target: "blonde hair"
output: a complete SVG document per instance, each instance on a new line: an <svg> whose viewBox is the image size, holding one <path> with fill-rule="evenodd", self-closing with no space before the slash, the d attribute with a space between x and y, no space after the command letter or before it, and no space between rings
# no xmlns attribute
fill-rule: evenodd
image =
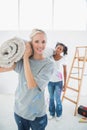
<svg viewBox="0 0 87 130"><path fill-rule="evenodd" d="M41 33L43 33L46 37L46 33L42 30L38 29L33 29L30 35L30 39L32 40L35 35Z"/></svg>

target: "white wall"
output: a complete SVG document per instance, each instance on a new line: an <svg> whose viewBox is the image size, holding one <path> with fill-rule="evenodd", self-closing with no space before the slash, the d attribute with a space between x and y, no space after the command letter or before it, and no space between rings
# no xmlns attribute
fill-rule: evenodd
<svg viewBox="0 0 87 130"><path fill-rule="evenodd" d="M0 30L16 30L18 29L23 30L27 30L38 27L43 29L54 30L77 30L81 31L83 30L87 30L87 0L35 0L0 0Z"/></svg>
<svg viewBox="0 0 87 130"><path fill-rule="evenodd" d="M47 34L47 46L50 47L54 48L57 42L62 42L68 46L68 54L67 58L68 64L68 73L72 62L72 58L73 58L75 51L75 47L78 46L82 45L87 46L87 31L49 31L45 30L45 31ZM16 73L16 72L11 71L13 72L10 72L0 73L0 93L14 93L17 86L18 81L18 77ZM4 43L3 42L15 36L18 36L22 38L27 40L29 39L29 35L30 31L19 31L21 32L13 31L0 31L0 45ZM82 94L85 95L87 94L86 89L87 86L84 84L87 84L87 79L86 81L87 76L84 76L84 80L83 85ZM87 73L87 67L86 65L85 73Z"/></svg>

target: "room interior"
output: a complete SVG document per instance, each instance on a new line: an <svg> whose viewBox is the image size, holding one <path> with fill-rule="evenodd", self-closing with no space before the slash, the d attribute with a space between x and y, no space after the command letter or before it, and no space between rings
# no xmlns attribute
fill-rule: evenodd
<svg viewBox="0 0 87 130"><path fill-rule="evenodd" d="M67 45L68 49L67 62L67 68L68 77L70 72L70 71L73 60L75 53L76 47L78 46L82 47L83 46L87 46L87 0L65 0L67 1L61 0L36 0L38 1L30 0L16 0L14 1L10 0L6 0L8 1L2 0L4 1L0 1L0 18L1 16L0 25L0 46L7 40L15 36L19 37L25 40L29 40L29 36L30 32L33 28L39 28L45 30L45 31L47 35L47 47L49 47L54 48L56 44L58 41L63 43ZM16 72L12 71L10 72L0 73L0 118L1 116L0 123L0 129L3 130L16 130L17 128L14 118L14 107L15 91L17 87L18 81L18 76ZM85 116L83 116L79 114L74 115L75 109L75 104L70 101L69 101L64 98L63 103L63 115L61 120L57 122L55 119L49 120L48 119L48 124L46 128L46 130L51 130L55 129L60 130L78 130L76 129L82 130L86 130L87 128L87 123L81 122L79 121ZM87 61L85 64L84 71L82 79L81 89L79 97L78 106L82 105L86 107L87 107L87 100L86 102L87 94L87 84ZM46 85L45 96L47 111L48 114L49 95L47 86ZM77 95L72 92L74 91L69 91L68 93L68 97L70 96L72 99L77 98ZM74 87L75 82L73 81L72 83ZM82 49L81 52L85 52ZM62 97L64 93L62 91ZM77 72L74 73L77 74ZM3 11L3 16L2 14Z"/></svg>

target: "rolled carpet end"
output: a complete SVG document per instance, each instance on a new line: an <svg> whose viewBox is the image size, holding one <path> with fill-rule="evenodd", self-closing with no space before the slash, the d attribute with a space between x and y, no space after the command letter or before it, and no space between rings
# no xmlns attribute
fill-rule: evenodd
<svg viewBox="0 0 87 130"><path fill-rule="evenodd" d="M3 43L0 47L0 67L4 67L7 68L11 67L14 63L20 60L23 56L25 49L25 44L24 40L21 39L17 37L15 37L13 38L8 40Z"/></svg>

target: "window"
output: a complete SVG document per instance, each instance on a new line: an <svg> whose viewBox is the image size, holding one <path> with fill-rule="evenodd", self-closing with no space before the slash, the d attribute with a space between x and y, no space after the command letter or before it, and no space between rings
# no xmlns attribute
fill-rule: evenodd
<svg viewBox="0 0 87 130"><path fill-rule="evenodd" d="M52 0L21 0L20 3L20 29L27 30L34 28L49 29L53 28L52 27Z"/></svg>
<svg viewBox="0 0 87 130"><path fill-rule="evenodd" d="M17 30L18 28L18 0L0 0L0 30Z"/></svg>
<svg viewBox="0 0 87 130"><path fill-rule="evenodd" d="M54 30L58 29L59 30L86 30L87 16L86 1L84 0L54 0Z"/></svg>
<svg viewBox="0 0 87 130"><path fill-rule="evenodd" d="M39 28L49 30L86 30L87 28L87 0L0 0L0 30L30 30L34 28Z"/></svg>

